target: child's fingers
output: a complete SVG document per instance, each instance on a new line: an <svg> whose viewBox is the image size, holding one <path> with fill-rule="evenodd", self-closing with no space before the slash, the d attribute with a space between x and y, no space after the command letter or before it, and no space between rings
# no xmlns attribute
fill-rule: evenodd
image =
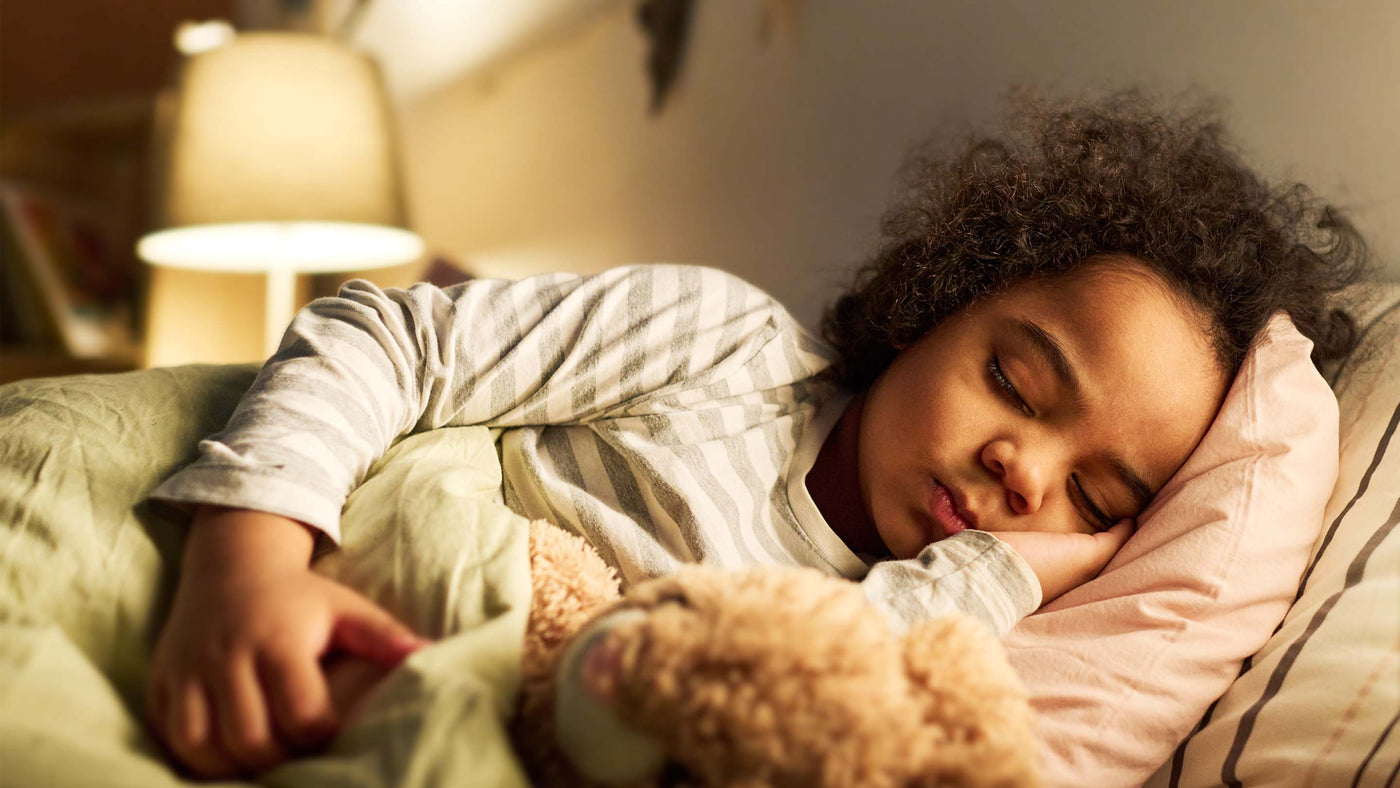
<svg viewBox="0 0 1400 788"><path fill-rule="evenodd" d="M332 645L347 652L387 667L393 667L427 643L407 627L382 610L362 598L352 597L353 601L340 614L334 626Z"/></svg>
<svg viewBox="0 0 1400 788"><path fill-rule="evenodd" d="M171 725L164 733L165 744L188 770L197 776L208 779L231 777L239 772L238 766L222 751L213 738L206 690L198 681L188 681L171 688L166 697L168 704L166 715Z"/></svg>
<svg viewBox="0 0 1400 788"><path fill-rule="evenodd" d="M1107 555L1104 564L1123 546L1135 530L1135 522L1130 519L1123 519L1107 530L1096 535L1096 541L1100 547Z"/></svg>
<svg viewBox="0 0 1400 788"><path fill-rule="evenodd" d="M305 752L321 747L335 734L339 726L331 701L329 689L318 660L291 653L265 655L259 662L259 674L266 696L270 698L275 724L282 737L298 750Z"/></svg>
<svg viewBox="0 0 1400 788"><path fill-rule="evenodd" d="M169 727L169 692L166 681L160 677L153 677L147 681L147 689L145 697L145 711L148 724L162 741L166 738Z"/></svg>
<svg viewBox="0 0 1400 788"><path fill-rule="evenodd" d="M188 749L200 748L208 743L210 730L207 698L202 686L197 681L188 681L179 686L172 695L171 699L172 741Z"/></svg>
<svg viewBox="0 0 1400 788"><path fill-rule="evenodd" d="M221 682L215 689L220 738L224 748L238 764L251 773L263 771L287 760L289 756L282 744L275 738L253 660L249 654L230 657Z"/></svg>
<svg viewBox="0 0 1400 788"><path fill-rule="evenodd" d="M1092 563L1091 570L1081 578L1079 582L1086 582L1099 574L1123 546L1134 531L1135 526L1132 520L1126 519L1120 521L1108 529L1093 535Z"/></svg>

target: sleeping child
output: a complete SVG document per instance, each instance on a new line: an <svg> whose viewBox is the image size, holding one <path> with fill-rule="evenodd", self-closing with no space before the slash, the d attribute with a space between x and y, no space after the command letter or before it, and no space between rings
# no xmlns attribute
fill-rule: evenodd
<svg viewBox="0 0 1400 788"><path fill-rule="evenodd" d="M151 724L175 757L196 775L210 778L257 772L322 744L337 728L321 659L338 651L391 666L423 642L370 601L308 570L315 543L336 544L342 503L373 462L399 436L451 425L498 426L505 504L528 518L544 518L580 533L629 584L697 561L727 567L779 564L807 565L860 584L873 609L895 626L958 610L1003 633L1044 602L1097 575L1129 536L1134 520L1202 439L1257 332L1280 309L1315 343L1314 361L1340 356L1354 343L1354 326L1328 299L1362 272L1365 254L1352 227L1302 187L1270 188L1240 161L1209 114L1164 115L1133 94L1091 105L1025 105L1006 139L980 139L951 153L931 145L911 161L905 193L885 219L885 242L825 315L819 341L763 292L720 270L647 264L585 276L563 274L386 291L357 280L300 312L224 430L201 443L199 459L163 483L152 497L197 505L173 609L158 643L148 697Z"/></svg>

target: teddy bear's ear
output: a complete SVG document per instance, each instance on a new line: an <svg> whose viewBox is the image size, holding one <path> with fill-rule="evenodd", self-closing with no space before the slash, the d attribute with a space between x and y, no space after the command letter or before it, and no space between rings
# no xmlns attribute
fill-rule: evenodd
<svg viewBox="0 0 1400 788"><path fill-rule="evenodd" d="M963 616L952 616L917 624L907 633L904 644L905 667L911 690L921 704L924 725L940 728L943 735L923 737L922 742L932 742L918 754L919 774L907 783L911 786L1040 786L1037 770L1037 743L1032 732L1033 717L1023 688L994 633L977 621Z"/></svg>
<svg viewBox="0 0 1400 788"><path fill-rule="evenodd" d="M606 564L586 541L543 520L536 520L529 524L531 585L531 632L541 637L541 647L551 652L587 622L600 607L616 599L620 594L618 579L613 569Z"/></svg>

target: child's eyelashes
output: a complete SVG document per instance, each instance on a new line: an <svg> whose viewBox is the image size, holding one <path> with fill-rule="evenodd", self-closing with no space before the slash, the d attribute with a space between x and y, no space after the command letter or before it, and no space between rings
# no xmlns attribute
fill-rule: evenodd
<svg viewBox="0 0 1400 788"><path fill-rule="evenodd" d="M1085 492L1077 477L1071 475L1070 482L1073 493L1090 515L1091 524L1099 526L1101 530L1106 530L1114 524L1112 517L1105 513L1095 505Z"/></svg>
<svg viewBox="0 0 1400 788"><path fill-rule="evenodd" d="M999 357L993 355L988 364L988 370L993 380L1006 398L1016 407L1028 416L1033 415L1033 411L1004 373L1001 367Z"/></svg>

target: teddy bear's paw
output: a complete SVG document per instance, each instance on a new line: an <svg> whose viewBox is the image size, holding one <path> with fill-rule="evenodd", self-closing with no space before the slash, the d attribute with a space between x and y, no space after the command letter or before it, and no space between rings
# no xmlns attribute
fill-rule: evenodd
<svg viewBox="0 0 1400 788"><path fill-rule="evenodd" d="M581 775L607 785L618 785L646 780L660 775L666 756L659 742L620 720L613 707L622 665L617 645L607 637L616 626L645 618L645 612L624 608L602 617L578 636L566 651L559 665L556 687L555 723L557 740L561 750Z"/></svg>

